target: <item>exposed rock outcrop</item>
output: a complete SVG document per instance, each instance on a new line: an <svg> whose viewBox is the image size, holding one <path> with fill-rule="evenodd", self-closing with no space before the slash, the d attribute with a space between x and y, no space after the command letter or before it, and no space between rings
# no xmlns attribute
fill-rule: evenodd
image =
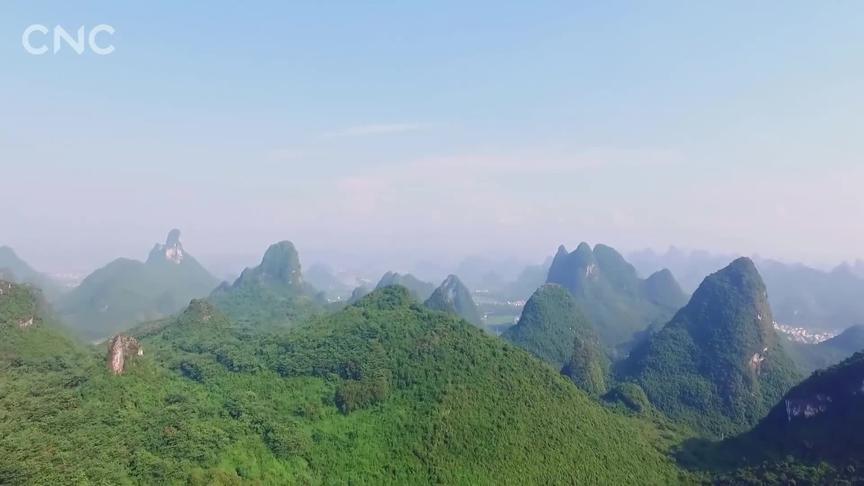
<svg viewBox="0 0 864 486"><path fill-rule="evenodd" d="M107 360L107 365L114 375L121 375L125 370L127 361L134 357L143 355L143 349L139 341L133 337L118 334L112 338L109 344L109 348Z"/></svg>

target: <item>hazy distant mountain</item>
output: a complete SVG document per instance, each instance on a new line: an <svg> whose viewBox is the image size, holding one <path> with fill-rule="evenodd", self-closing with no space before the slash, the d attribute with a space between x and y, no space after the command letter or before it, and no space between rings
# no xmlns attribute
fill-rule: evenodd
<svg viewBox="0 0 864 486"><path fill-rule="evenodd" d="M818 270L802 265L791 265L769 260L765 260L757 263L768 287L772 307L775 311L775 318L778 322L818 330L828 330L833 331L864 323L864 279L854 273L850 266L841 266L829 272Z"/></svg>
<svg viewBox="0 0 864 486"><path fill-rule="evenodd" d="M850 327L835 337L816 344L793 342L788 342L786 346L789 352L801 371L805 374L837 364L858 352L864 351L864 326L859 325Z"/></svg>
<svg viewBox="0 0 864 486"><path fill-rule="evenodd" d="M468 288L454 275L449 275L425 302L425 306L431 309L449 313L459 316L471 323L478 326L482 326L482 318Z"/></svg>
<svg viewBox="0 0 864 486"><path fill-rule="evenodd" d="M352 304L357 302L364 297L373 291L366 286L362 285L354 288L347 302L348 304Z"/></svg>
<svg viewBox="0 0 864 486"><path fill-rule="evenodd" d="M390 286L402 286L408 289L414 298L420 302L425 302L432 294L436 287L431 283L422 281L410 274L401 274L393 272L386 272L376 285L376 289L381 289Z"/></svg>
<svg viewBox="0 0 864 486"><path fill-rule="evenodd" d="M215 305L238 323L245 325L286 325L293 324L319 310L325 299L318 291L304 280L298 254L293 244L289 241L283 241L269 246L258 267L245 269L233 284L224 283L212 293L210 299Z"/></svg>
<svg viewBox="0 0 864 486"><path fill-rule="evenodd" d="M652 403L671 418L689 425L701 433L714 436L740 432L755 424L799 378L796 368L775 331L765 286L751 259L741 258L705 279L684 308L664 327L635 348L626 362L621 365L624 377L632 379L642 387Z"/></svg>
<svg viewBox="0 0 864 486"><path fill-rule="evenodd" d="M663 269L669 269L685 291L691 294L707 276L726 265L738 255L716 255L702 250L688 251L672 246L664 253L658 253L651 249L647 249L630 253L626 257L642 275L648 275Z"/></svg>
<svg viewBox="0 0 864 486"><path fill-rule="evenodd" d="M516 279L525 266L516 259L497 259L480 256L471 256L461 261L454 272L468 286L475 289L498 290L501 286Z"/></svg>
<svg viewBox="0 0 864 486"><path fill-rule="evenodd" d="M635 269L620 254L610 247L598 244L593 249L586 243L581 243L574 252L569 252L561 245L549 269L547 282L557 284L569 290L598 333L603 344L612 352L624 350L638 334L654 326L667 322L675 312L686 303L686 296L669 272L659 272L645 280L639 278Z"/></svg>
<svg viewBox="0 0 864 486"><path fill-rule="evenodd" d="M354 287L340 279L331 268L323 264L314 264L304 271L304 277L306 281L320 291L325 293L327 297L332 299L347 300L352 293Z"/></svg>
<svg viewBox="0 0 864 486"><path fill-rule="evenodd" d="M50 277L35 270L15 253L13 249L7 246L0 246L0 277L8 281L19 283L25 283L36 287L40 289L47 299L52 300L58 297L62 291L62 287Z"/></svg>
<svg viewBox="0 0 864 486"><path fill-rule="evenodd" d="M207 296L219 282L197 262L183 247L180 241L180 232L175 229L170 232L164 244L155 244L145 263L125 258L118 259L97 270L84 279L80 285L62 297L57 304L57 310L70 327L90 339L106 337L120 330L128 328L139 322L160 318L174 313L182 309L194 298Z"/></svg>
<svg viewBox="0 0 864 486"><path fill-rule="evenodd" d="M548 261L538 265L530 265L524 268L518 275L514 281L506 283L501 293L507 298L517 300L526 300L541 286L545 283L552 261L551 257Z"/></svg>

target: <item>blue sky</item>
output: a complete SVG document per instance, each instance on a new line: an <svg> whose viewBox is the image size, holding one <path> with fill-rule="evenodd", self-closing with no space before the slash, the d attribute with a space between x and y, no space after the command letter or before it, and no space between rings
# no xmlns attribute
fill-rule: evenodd
<svg viewBox="0 0 864 486"><path fill-rule="evenodd" d="M560 243L605 242L624 249L679 246L825 263L864 256L863 138L864 8L857 2L472 2L255 2L69 2L7 1L0 3L0 164L2 176L0 240L50 270L84 270L120 255L140 256L173 225L183 229L187 246L200 255L259 255L270 241L292 238L307 257L348 262L357 259L454 259L476 253L540 260ZM111 24L116 51L109 56L75 55L68 48L54 55L30 56L21 46L21 32L33 23L67 28Z"/></svg>

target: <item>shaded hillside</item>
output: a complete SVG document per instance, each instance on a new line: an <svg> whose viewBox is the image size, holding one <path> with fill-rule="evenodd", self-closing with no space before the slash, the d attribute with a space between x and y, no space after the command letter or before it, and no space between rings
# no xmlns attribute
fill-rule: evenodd
<svg viewBox="0 0 864 486"><path fill-rule="evenodd" d="M840 364L818 371L788 392L753 430L721 443L688 443L683 449L682 456L692 467L705 470L721 484L860 484L864 479L864 437L861 433L864 421L864 353L858 353Z"/></svg>

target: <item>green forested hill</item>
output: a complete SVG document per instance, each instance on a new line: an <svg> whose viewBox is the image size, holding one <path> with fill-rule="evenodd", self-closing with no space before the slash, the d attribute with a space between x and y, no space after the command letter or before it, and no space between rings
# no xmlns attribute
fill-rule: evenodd
<svg viewBox="0 0 864 486"><path fill-rule="evenodd" d="M57 303L57 311L69 326L88 339L104 338L138 323L167 316L182 310L191 299L206 296L218 285L218 281L184 250L181 244L179 231L171 230L165 244L156 244L146 262L120 258L97 270L84 279L80 285L63 296Z"/></svg>
<svg viewBox="0 0 864 486"><path fill-rule="evenodd" d="M766 288L752 262L746 258L741 258L705 279L686 306L663 328L635 349L621 367L625 379L632 379L641 386L653 404L672 419L689 425L702 434L720 436L742 432L759 421L788 389L797 382L799 376L774 329Z"/></svg>
<svg viewBox="0 0 864 486"><path fill-rule="evenodd" d="M0 434L0 483L17 484L155 484L288 484L391 483L416 484L669 484L681 481L679 469L663 454L668 439L648 423L615 414L588 397L555 371L527 354L454 317L426 310L399 287L376 291L353 306L293 329L258 333L232 326L227 318L206 301L195 301L180 317L137 329L144 355L130 360L123 375L111 375L100 357L70 345L68 350L57 349L53 360L44 361L35 347L22 347L15 359L3 359L0 375L6 384L0 397L4 434Z"/></svg>

